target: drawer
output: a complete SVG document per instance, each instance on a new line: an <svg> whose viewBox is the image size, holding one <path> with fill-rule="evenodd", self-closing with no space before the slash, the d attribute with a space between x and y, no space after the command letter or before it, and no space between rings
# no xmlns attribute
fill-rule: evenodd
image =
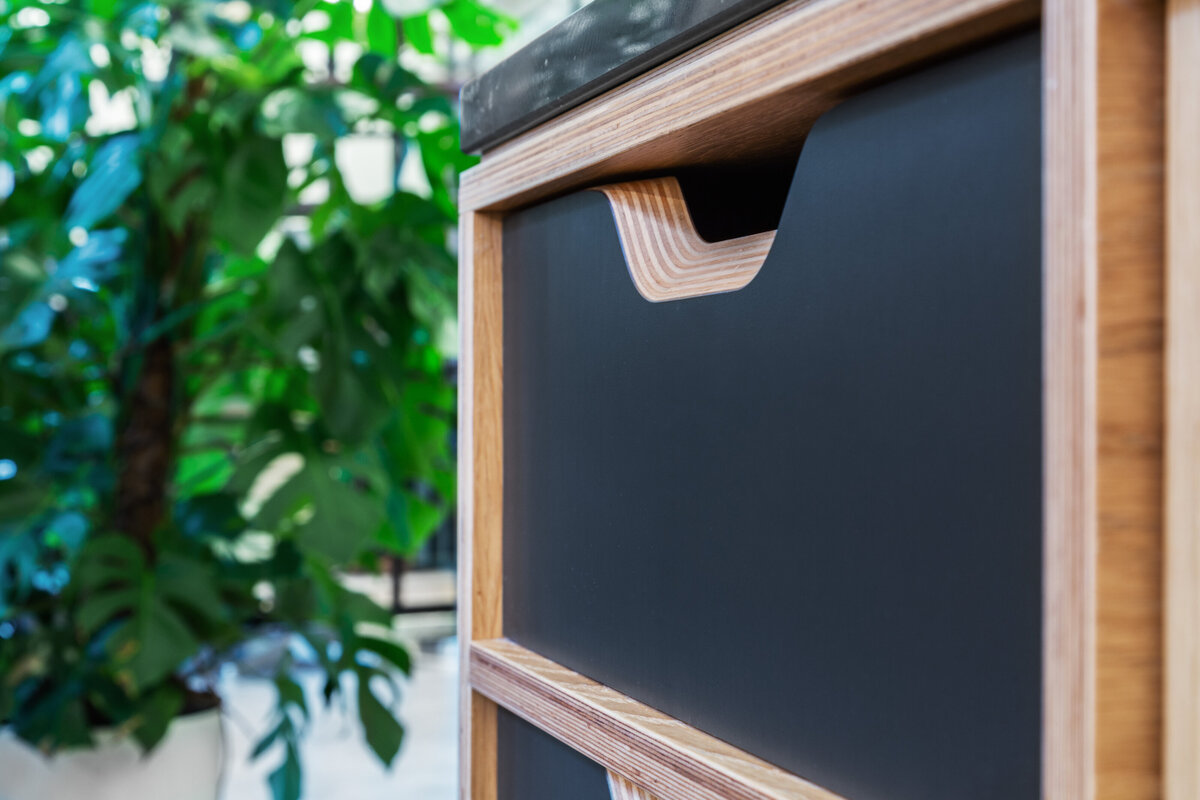
<svg viewBox="0 0 1200 800"><path fill-rule="evenodd" d="M776 232L716 243L688 237L685 201L674 181L659 179L582 192L511 214L504 222L504 632L515 643L844 797L913 800L1038 797L1040 765L1042 510L1040 49L1037 34L1027 34L865 91L823 115L805 139ZM541 795L518 783L501 800L569 795Z"/></svg>

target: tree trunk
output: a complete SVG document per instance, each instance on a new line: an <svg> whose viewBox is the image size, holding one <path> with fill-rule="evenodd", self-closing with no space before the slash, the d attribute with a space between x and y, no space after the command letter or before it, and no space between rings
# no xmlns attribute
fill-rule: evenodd
<svg viewBox="0 0 1200 800"><path fill-rule="evenodd" d="M153 540L155 532L165 519L167 512L168 483L172 478L175 450L176 396L173 342L169 336L159 336L142 351L143 361L134 385L128 397L116 443L118 466L114 521L119 532L136 540L149 556L153 553Z"/></svg>

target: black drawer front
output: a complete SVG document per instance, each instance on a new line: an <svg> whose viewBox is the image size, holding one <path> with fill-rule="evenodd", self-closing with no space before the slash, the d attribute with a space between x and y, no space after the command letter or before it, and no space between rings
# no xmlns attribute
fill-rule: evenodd
<svg viewBox="0 0 1200 800"><path fill-rule="evenodd" d="M498 797L507 800L610 800L605 768L601 766L506 710L500 709L498 717Z"/></svg>
<svg viewBox="0 0 1200 800"><path fill-rule="evenodd" d="M655 304L643 300L629 280L607 201L598 193L577 194L511 215L504 226L504 629L512 640L852 800L1037 800L1040 772L1042 517L1040 51L1036 32L931 67L858 95L820 119L804 146L774 246L758 276L740 292ZM551 798L511 780L502 784L502 800ZM504 758L525 758L520 744L501 751Z"/></svg>

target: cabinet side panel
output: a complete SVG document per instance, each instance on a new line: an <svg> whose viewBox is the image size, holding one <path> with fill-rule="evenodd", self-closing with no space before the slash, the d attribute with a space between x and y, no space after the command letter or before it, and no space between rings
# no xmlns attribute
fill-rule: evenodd
<svg viewBox="0 0 1200 800"><path fill-rule="evenodd" d="M1162 657L1163 404L1164 306L1163 281L1164 31L1161 0L1105 0L1099 5L1098 118L1098 371L1097 382L1098 470L1096 792L1097 800L1156 800L1161 797Z"/></svg>

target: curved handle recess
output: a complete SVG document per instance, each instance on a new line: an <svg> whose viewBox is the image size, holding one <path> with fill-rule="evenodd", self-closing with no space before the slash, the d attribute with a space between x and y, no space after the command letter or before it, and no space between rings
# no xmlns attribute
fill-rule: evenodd
<svg viewBox="0 0 1200 800"><path fill-rule="evenodd" d="M705 241L695 229L678 181L673 176L595 187L609 200L628 269L639 294L653 303L739 290L747 285L757 274L772 246L776 233L772 231L713 243Z"/></svg>

